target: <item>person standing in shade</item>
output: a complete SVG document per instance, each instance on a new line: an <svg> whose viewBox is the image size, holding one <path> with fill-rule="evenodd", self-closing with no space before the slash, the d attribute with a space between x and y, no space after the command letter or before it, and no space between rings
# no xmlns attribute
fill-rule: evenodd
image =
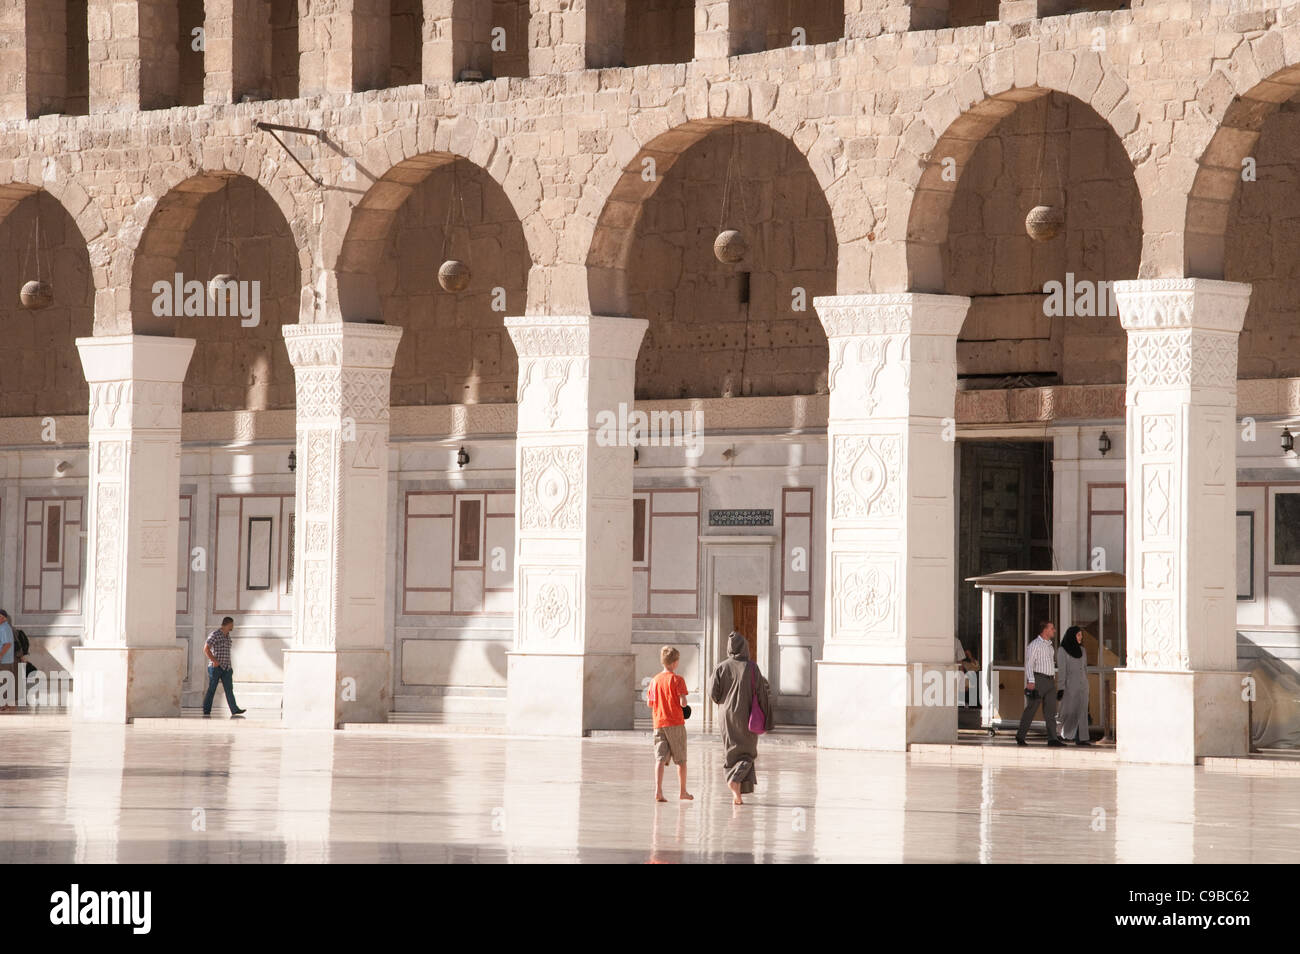
<svg viewBox="0 0 1300 954"><path fill-rule="evenodd" d="M231 661L231 641L230 634L233 629L234 621L232 617L225 616L220 627L209 634L205 643L204 652L209 661L208 669L209 683L203 702L203 716L210 716L216 690L218 683L222 684L232 718L243 714L245 710L238 707L233 690L233 671Z"/></svg>
<svg viewBox="0 0 1300 954"><path fill-rule="evenodd" d="M0 703L0 712L12 712L17 710L18 688L18 667L16 663L16 640L8 612L0 609ZM8 686L5 685L5 673L9 673Z"/></svg>
<svg viewBox="0 0 1300 954"><path fill-rule="evenodd" d="M1025 663L1026 705L1021 718L1016 736L1016 743L1021 746L1027 745L1026 736L1029 727L1041 703L1048 735L1048 746L1059 747L1065 744L1057 735L1056 716L1055 653L1052 641L1055 634L1055 625L1048 620L1040 624L1039 635L1032 640L1026 648Z"/></svg>
<svg viewBox="0 0 1300 954"><path fill-rule="evenodd" d="M1081 643L1082 629L1072 626L1066 632L1057 653L1057 664L1059 676L1058 697L1061 701L1061 733L1064 740L1074 738L1079 746L1091 746L1088 728L1088 707L1087 658Z"/></svg>

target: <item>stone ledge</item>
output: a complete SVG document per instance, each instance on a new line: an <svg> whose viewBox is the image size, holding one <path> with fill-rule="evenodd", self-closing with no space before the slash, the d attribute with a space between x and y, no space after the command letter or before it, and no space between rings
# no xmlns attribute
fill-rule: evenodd
<svg viewBox="0 0 1300 954"><path fill-rule="evenodd" d="M1113 747L1096 744L1086 749L1071 745L1061 748L1049 748L1042 742L1035 741L1024 747L1015 745L974 743L962 744L912 744L908 750L909 759L919 762L954 765L974 765L1033 766L1055 768L1113 768L1118 764L1117 753Z"/></svg>

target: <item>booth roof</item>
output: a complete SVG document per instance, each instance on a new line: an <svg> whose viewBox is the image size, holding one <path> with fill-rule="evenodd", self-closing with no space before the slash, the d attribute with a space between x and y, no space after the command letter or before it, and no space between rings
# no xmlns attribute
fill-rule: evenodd
<svg viewBox="0 0 1300 954"><path fill-rule="evenodd" d="M1092 571L1084 570L1062 571L1034 570L1008 570L992 574L968 578L966 582L971 582L978 586L1004 586L1102 588L1124 588L1126 584L1125 574L1111 571Z"/></svg>

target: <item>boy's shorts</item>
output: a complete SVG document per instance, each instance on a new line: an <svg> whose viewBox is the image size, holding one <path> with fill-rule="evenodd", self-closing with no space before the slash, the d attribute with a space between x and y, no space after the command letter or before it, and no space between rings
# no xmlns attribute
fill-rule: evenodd
<svg viewBox="0 0 1300 954"><path fill-rule="evenodd" d="M653 738L657 763L666 764L670 759L678 765L686 765L687 741L685 725L661 727L655 730Z"/></svg>

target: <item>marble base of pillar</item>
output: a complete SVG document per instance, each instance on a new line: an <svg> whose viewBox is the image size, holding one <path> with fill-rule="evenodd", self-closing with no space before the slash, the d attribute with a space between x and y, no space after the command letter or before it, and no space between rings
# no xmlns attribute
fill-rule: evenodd
<svg viewBox="0 0 1300 954"><path fill-rule="evenodd" d="M593 730L629 730L633 728L635 655L628 653L591 653L583 655L567 655L508 652L507 731L512 734L579 737Z"/></svg>
<svg viewBox="0 0 1300 954"><path fill-rule="evenodd" d="M1243 673L1228 671L1141 671L1120 669L1117 682L1117 755L1121 761L1154 763L1191 764L1206 756L1245 756L1249 750L1248 704L1243 698Z"/></svg>
<svg viewBox="0 0 1300 954"><path fill-rule="evenodd" d="M74 649L72 717L74 721L125 724L136 718L180 717L185 650L180 647L88 647Z"/></svg>
<svg viewBox="0 0 1300 954"><path fill-rule="evenodd" d="M905 751L911 743L953 743L957 742L956 667L936 664L873 664L822 661L818 661L817 740L818 748Z"/></svg>
<svg viewBox="0 0 1300 954"><path fill-rule="evenodd" d="M391 657L387 649L330 650L287 649L284 653L283 725L288 728L310 728L333 729L344 723L387 723L390 710Z"/></svg>

